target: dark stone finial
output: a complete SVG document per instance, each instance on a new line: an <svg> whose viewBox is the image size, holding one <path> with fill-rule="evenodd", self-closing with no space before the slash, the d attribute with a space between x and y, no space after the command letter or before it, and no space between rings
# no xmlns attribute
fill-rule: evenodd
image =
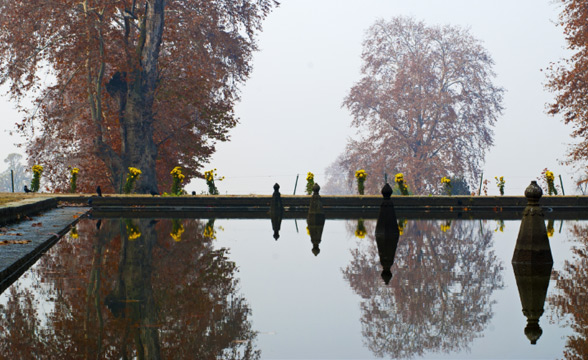
<svg viewBox="0 0 588 360"><path fill-rule="evenodd" d="M527 199L529 205L534 205L539 203L540 198L541 198L543 193L542 188L538 186L537 181L531 181L530 185L525 190L524 194Z"/></svg>
<svg viewBox="0 0 588 360"><path fill-rule="evenodd" d="M541 336L543 332L541 328L538 323L538 320L528 320L527 326L525 328L524 332L526 336L530 341L531 345L536 345L537 341Z"/></svg>
<svg viewBox="0 0 588 360"><path fill-rule="evenodd" d="M278 183L276 183L273 187L275 192L279 192L279 189L280 187Z"/></svg>
<svg viewBox="0 0 588 360"><path fill-rule="evenodd" d="M390 199L393 192L392 188L387 182L382 189L381 192L385 200L386 199Z"/></svg>
<svg viewBox="0 0 588 360"><path fill-rule="evenodd" d="M389 269L384 269L381 273L381 277L384 281L387 286L392 278L392 273L390 269L388 268Z"/></svg>
<svg viewBox="0 0 588 360"><path fill-rule="evenodd" d="M315 183L312 189L313 191L313 195L319 195L320 187L318 183Z"/></svg>
<svg viewBox="0 0 588 360"><path fill-rule="evenodd" d="M284 211L282 200L279 191L280 186L277 182L273 187L274 191L270 205L270 215L272 226L274 233L273 237L277 241L279 237L279 233L282 219Z"/></svg>

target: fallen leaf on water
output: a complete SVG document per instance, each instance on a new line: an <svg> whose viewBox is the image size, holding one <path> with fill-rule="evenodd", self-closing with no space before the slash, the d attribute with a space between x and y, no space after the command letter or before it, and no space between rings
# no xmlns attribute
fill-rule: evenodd
<svg viewBox="0 0 588 360"><path fill-rule="evenodd" d="M79 217L78 215L73 215L74 220L75 219Z"/></svg>
<svg viewBox="0 0 588 360"><path fill-rule="evenodd" d="M7 233L4 235L11 236L22 236L22 233Z"/></svg>
<svg viewBox="0 0 588 360"><path fill-rule="evenodd" d="M42 222L38 222L40 223L34 223L30 226L34 227L38 227L42 226Z"/></svg>
<svg viewBox="0 0 588 360"><path fill-rule="evenodd" d="M4 241L0 241L0 246L3 245L20 244L26 244L31 242L31 240L2 240Z"/></svg>

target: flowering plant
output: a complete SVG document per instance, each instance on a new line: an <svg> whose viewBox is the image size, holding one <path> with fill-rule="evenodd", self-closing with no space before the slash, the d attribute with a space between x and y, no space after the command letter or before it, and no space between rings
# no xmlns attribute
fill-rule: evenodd
<svg viewBox="0 0 588 360"><path fill-rule="evenodd" d="M132 191L134 187L136 181L142 173L140 169L132 167L127 168L129 172L127 175L126 182L123 188L123 192L126 194L130 194Z"/></svg>
<svg viewBox="0 0 588 360"><path fill-rule="evenodd" d="M186 176L182 174L180 166L176 166L170 173L171 174L173 179L171 191L171 194L175 195L179 195L182 193L182 189L181 184L183 181L185 177Z"/></svg>
<svg viewBox="0 0 588 360"><path fill-rule="evenodd" d="M184 228L180 220L178 219L172 219L172 230L170 234L173 240L177 242L181 241L181 237L183 232L184 232Z"/></svg>
<svg viewBox="0 0 588 360"><path fill-rule="evenodd" d="M558 193L556 188L554 184L554 175L552 171L546 170L545 173L545 178L547 182L548 188L548 194L551 195L557 195Z"/></svg>
<svg viewBox="0 0 588 360"><path fill-rule="evenodd" d="M357 228L356 226L355 236L362 239L365 238L366 234L366 230L365 226L364 221L363 219L358 219Z"/></svg>
<svg viewBox="0 0 588 360"><path fill-rule="evenodd" d="M214 225L215 219L210 219L205 226L203 234L203 237L213 240L216 239L216 232L214 228Z"/></svg>
<svg viewBox="0 0 588 360"><path fill-rule="evenodd" d="M133 241L140 237L142 235L137 225L136 225L130 220L126 220L126 226L127 236L129 241Z"/></svg>
<svg viewBox="0 0 588 360"><path fill-rule="evenodd" d="M549 237L553 237L554 233L554 220L552 219L551 218L548 222L546 229L547 235Z"/></svg>
<svg viewBox="0 0 588 360"><path fill-rule="evenodd" d="M77 239L79 238L79 234L78 234L76 226L73 226L71 229L70 234L72 239Z"/></svg>
<svg viewBox="0 0 588 360"><path fill-rule="evenodd" d="M408 186L406 184L402 173L398 173L395 177L395 181L397 184L400 191L402 195L409 195Z"/></svg>
<svg viewBox="0 0 588 360"><path fill-rule="evenodd" d="M499 177L501 178L495 177L497 187L499 188L500 194L500 195L504 195L504 191L505 181L503 176Z"/></svg>
<svg viewBox="0 0 588 360"><path fill-rule="evenodd" d="M406 219L399 219L398 222L399 235L403 235L404 231L406 227L407 221Z"/></svg>
<svg viewBox="0 0 588 360"><path fill-rule="evenodd" d="M313 191L314 181L314 175L312 172L308 172L306 179L307 181L306 187L306 191L307 195L311 195Z"/></svg>
<svg viewBox="0 0 588 360"><path fill-rule="evenodd" d="M69 171L71 176L70 181L70 189L71 193L75 193L77 188L77 176L79 172L79 168L75 167Z"/></svg>
<svg viewBox="0 0 588 360"><path fill-rule="evenodd" d="M452 188L451 179L447 177L442 177L441 179L441 183L443 184L446 195L451 196L452 194Z"/></svg>
<svg viewBox="0 0 588 360"><path fill-rule="evenodd" d="M364 188L365 190L364 184L367 177L367 172L363 169L355 171L355 177L357 180L358 192L360 195L364 195Z"/></svg>
<svg viewBox="0 0 588 360"><path fill-rule="evenodd" d="M215 169L211 170L205 172L204 175L208 188L208 193L211 195L218 195L219 193L218 189L215 184L215 178L217 179L216 180L220 181L224 180L224 177L218 178L218 174L216 172L216 167Z"/></svg>
<svg viewBox="0 0 588 360"><path fill-rule="evenodd" d="M39 165L34 165L32 168L33 174L33 178L31 182L31 191L34 192L38 192L40 188L40 180L43 170L43 166Z"/></svg>
<svg viewBox="0 0 588 360"><path fill-rule="evenodd" d="M451 221L449 220L440 225L440 228L442 232L447 232L451 227Z"/></svg>

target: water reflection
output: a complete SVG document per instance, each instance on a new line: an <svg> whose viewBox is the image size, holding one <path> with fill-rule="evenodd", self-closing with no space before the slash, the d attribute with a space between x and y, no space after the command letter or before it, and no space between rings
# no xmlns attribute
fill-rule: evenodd
<svg viewBox="0 0 588 360"><path fill-rule="evenodd" d="M214 250L208 237L204 233L211 230L198 220L155 221L148 220L103 220L99 223L88 221L80 223L77 229L78 239L67 237L40 259L40 263L32 269L33 286L29 289L21 280L10 287L7 302L0 306L0 350L5 358L70 358L74 356L89 358L130 358L259 359L260 351L254 348L255 333L251 329L249 308L244 298L239 295L235 264L227 259L226 249Z"/></svg>
<svg viewBox="0 0 588 360"><path fill-rule="evenodd" d="M571 328L573 332L567 339L564 354L565 359L584 359L588 358L588 313L585 306L588 302L588 272L588 226L584 225L574 225L570 231L573 238L577 241L577 245L573 250L574 258L571 260L566 260L562 270L556 273L556 293L548 298L548 302L555 311L557 317L560 317L561 323Z"/></svg>
<svg viewBox="0 0 588 360"><path fill-rule="evenodd" d="M362 297L361 309L362 315L361 322L365 345L378 357L409 358L431 352L447 353L460 350L467 350L473 339L480 336L492 317L492 303L490 299L493 291L503 287L501 272L502 266L491 249L493 233L480 223L455 221L448 226L434 221L404 222L392 271L394 275L387 286L379 279L379 252L373 237L359 240L357 248L352 250L353 261L343 270L344 276L354 291ZM374 234L373 227L366 224L368 234ZM349 229L355 229L354 223Z"/></svg>

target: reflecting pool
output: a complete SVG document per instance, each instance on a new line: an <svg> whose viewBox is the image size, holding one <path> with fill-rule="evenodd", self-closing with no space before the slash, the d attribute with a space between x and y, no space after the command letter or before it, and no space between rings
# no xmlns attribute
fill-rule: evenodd
<svg viewBox="0 0 588 360"><path fill-rule="evenodd" d="M375 220L327 220L321 233L307 226L306 220L283 219L277 241L269 219L84 219L0 296L0 352L5 358L288 359L364 359L381 358L544 359L586 357L588 324L588 222L546 220L554 261L553 268L515 273L511 262L520 222L495 220L398 220L400 235L394 251L375 243ZM391 264L389 275L382 271Z"/></svg>

